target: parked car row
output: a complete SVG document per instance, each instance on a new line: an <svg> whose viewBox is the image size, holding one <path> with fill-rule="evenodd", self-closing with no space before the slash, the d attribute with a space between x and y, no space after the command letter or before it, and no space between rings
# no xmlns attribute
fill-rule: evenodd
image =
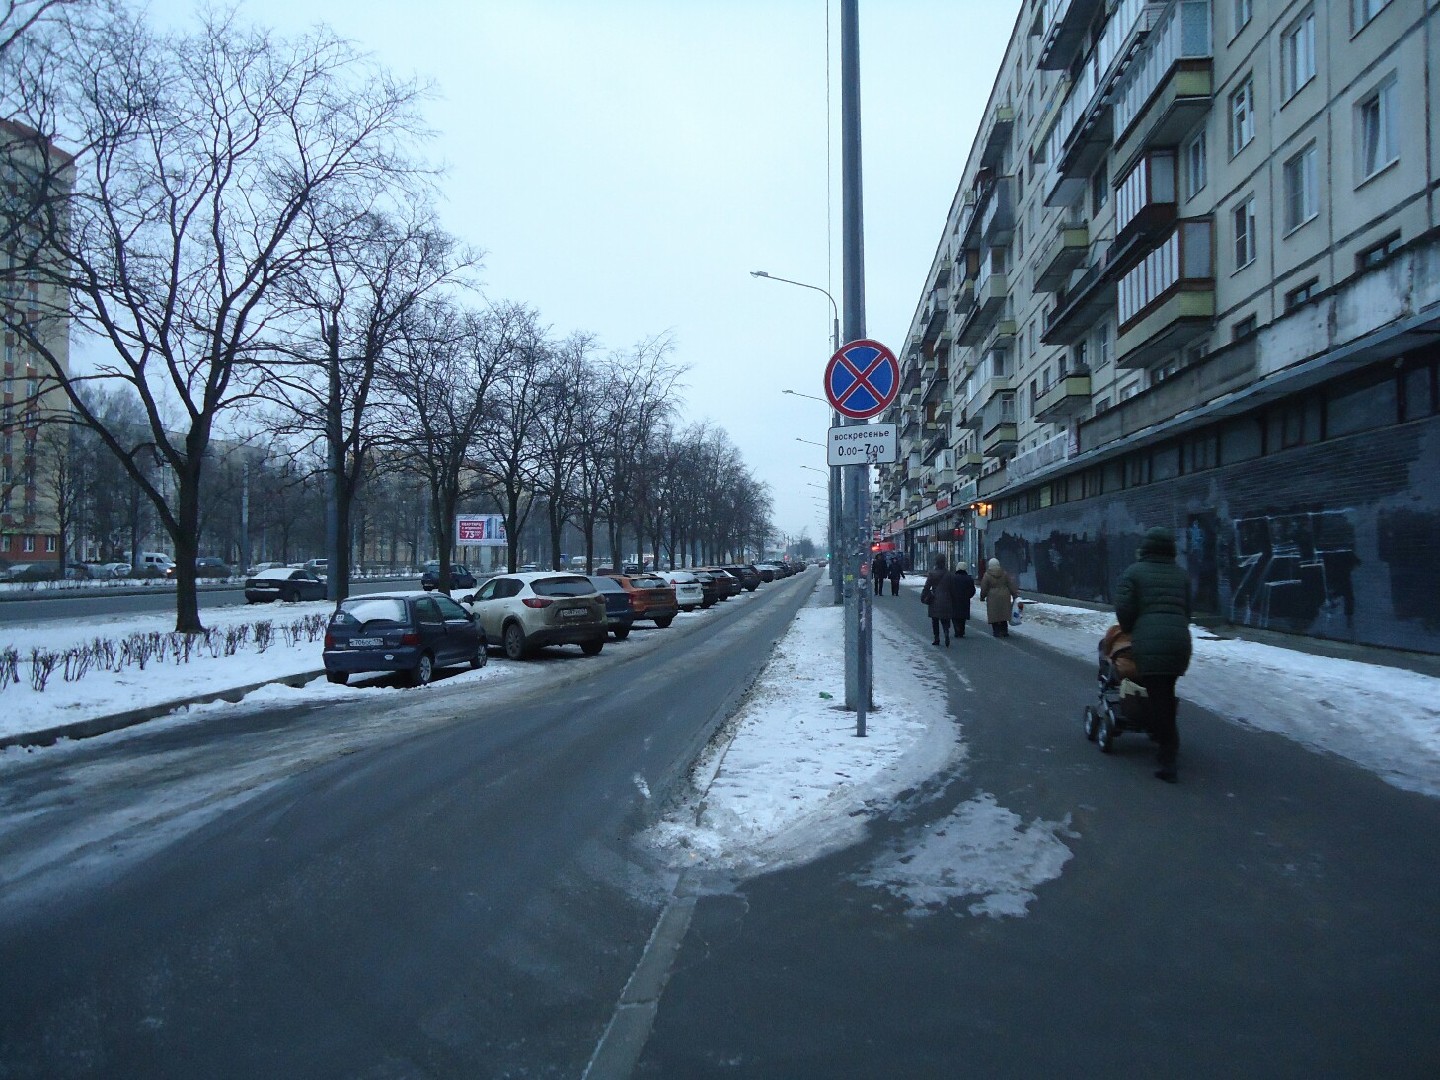
<svg viewBox="0 0 1440 1080"><path fill-rule="evenodd" d="M667 574L603 572L591 575L558 571L526 571L494 575L473 591L451 597L435 588L366 595L342 601L330 621L322 657L328 679L339 684L360 672L402 672L413 686L428 683L438 668L462 665L483 666L487 648L499 648L509 660L524 660L546 646L577 645L587 657L600 654L607 639L626 640L636 622L653 622L657 628L669 628L679 611L707 607L760 585L760 570L747 566L694 568ZM323 588L325 584L307 571L277 567L247 581L246 596L251 599L252 584L267 595L295 587L302 579L282 575L307 574Z"/></svg>

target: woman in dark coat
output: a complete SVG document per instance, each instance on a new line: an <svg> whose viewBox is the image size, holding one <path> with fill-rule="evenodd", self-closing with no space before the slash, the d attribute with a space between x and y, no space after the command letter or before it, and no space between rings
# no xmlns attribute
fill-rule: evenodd
<svg viewBox="0 0 1440 1080"><path fill-rule="evenodd" d="M932 626L933 644L940 645L942 630L946 648L950 643L950 625L954 610L945 555L941 554L935 557L933 568L927 576L922 592L922 599L926 604Z"/></svg>
<svg viewBox="0 0 1440 1080"><path fill-rule="evenodd" d="M1155 777L1173 783L1177 780L1176 761L1178 752L1177 701L1175 688L1177 679L1187 671L1192 649L1189 628L1191 610L1188 575L1176 565L1176 544L1171 530L1159 527L1148 530L1137 553L1137 560L1123 573L1116 591L1116 616L1122 631L1132 636L1132 655L1139 669L1139 682L1146 688L1154 734L1158 745L1158 769Z"/></svg>
<svg viewBox="0 0 1440 1080"><path fill-rule="evenodd" d="M891 596L897 596L899 592L899 585L903 575L903 557L898 550L890 553L887 557L886 567L891 589Z"/></svg>
<svg viewBox="0 0 1440 1080"><path fill-rule="evenodd" d="M963 563L959 563L948 579L952 600L952 621L956 638L964 637L970 610L970 601L976 594L976 586L974 580L967 571Z"/></svg>

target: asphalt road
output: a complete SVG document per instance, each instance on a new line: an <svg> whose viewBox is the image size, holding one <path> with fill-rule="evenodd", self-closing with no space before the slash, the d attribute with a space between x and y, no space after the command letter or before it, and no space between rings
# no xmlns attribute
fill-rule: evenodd
<svg viewBox="0 0 1440 1080"><path fill-rule="evenodd" d="M1143 735L1126 734L1108 757L1082 736L1081 709L1094 698L1094 668L1016 636L1000 642L976 625L949 650L934 649L913 600L902 609L920 664L943 676L967 755L961 768L872 821L867 842L818 862L740 884L720 879L698 902L637 1070L637 1077L1287 1077L1440 1077L1440 802L1394 788L1344 761L1311 752L1281 737L1242 728L1184 704L1182 680L1180 785L1154 780L1152 747ZM878 858L912 850L949 827L955 808L987 794L1025 823L1069 820L1064 842L1073 853L1059 877L1039 886L1024 917L991 918L955 901L920 914L864 882ZM882 621L898 610L877 600Z"/></svg>
<svg viewBox="0 0 1440 1080"><path fill-rule="evenodd" d="M130 589L36 590L34 594L0 594L0 625L33 623L98 615L174 611L176 602L173 586L158 585ZM243 586L201 584L198 590L198 600L201 611L212 608L246 604ZM399 579L353 581L350 591L353 595L399 588L418 587L419 577L415 576Z"/></svg>
<svg viewBox="0 0 1440 1080"><path fill-rule="evenodd" d="M5 762L0 803L0 1077L391 1077L580 1076L675 884L670 873L637 861L627 839L650 820L719 721L732 710L817 580L813 571L664 630L639 629L594 659L559 649L500 678L455 677L416 692L377 687L343 703L309 707L224 709L184 722L166 722Z"/></svg>

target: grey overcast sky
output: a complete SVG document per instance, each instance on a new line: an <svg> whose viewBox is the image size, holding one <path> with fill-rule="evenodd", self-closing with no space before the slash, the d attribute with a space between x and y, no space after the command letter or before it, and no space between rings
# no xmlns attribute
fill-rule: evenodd
<svg viewBox="0 0 1440 1080"><path fill-rule="evenodd" d="M438 95L425 111L438 136L428 153L447 164L442 212L447 228L486 252L482 276L487 296L534 305L557 335L588 330L610 349L668 333L685 375L683 418L723 427L772 496L777 529L825 543L824 475L824 450L796 440L825 441L826 405L780 393L787 388L822 398L831 324L830 303L818 293L750 277L755 268L829 289L841 307L839 0L249 0L237 0L244 18L286 33L324 22L399 73L431 81ZM867 332L899 352L1017 11L1020 0L859 0ZM195 9L180 0L161 0L152 9L167 18ZM827 21L829 40L829 199L827 195Z"/></svg>

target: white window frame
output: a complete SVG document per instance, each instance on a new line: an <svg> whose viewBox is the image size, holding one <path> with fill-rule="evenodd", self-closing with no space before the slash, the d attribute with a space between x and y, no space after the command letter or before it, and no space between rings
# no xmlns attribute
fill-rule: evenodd
<svg viewBox="0 0 1440 1080"><path fill-rule="evenodd" d="M1287 102L1316 77L1316 10L1311 6L1288 26L1281 36L1281 80L1282 102Z"/></svg>
<svg viewBox="0 0 1440 1080"><path fill-rule="evenodd" d="M1246 76L1229 97L1229 139L1230 155L1233 159L1255 138L1255 94L1253 73Z"/></svg>
<svg viewBox="0 0 1440 1080"><path fill-rule="evenodd" d="M1249 23L1253 16L1253 0L1233 0L1232 11L1232 38L1238 35Z"/></svg>
<svg viewBox="0 0 1440 1080"><path fill-rule="evenodd" d="M1233 234L1232 251L1236 261L1235 269L1237 273L1255 262L1257 255L1257 227L1254 196L1250 195L1231 210L1231 219Z"/></svg>
<svg viewBox="0 0 1440 1080"><path fill-rule="evenodd" d="M1357 172L1362 184L1398 161L1400 156L1397 107L1398 95L1398 81L1395 74L1391 74L1357 103L1355 109Z"/></svg>
<svg viewBox="0 0 1440 1080"><path fill-rule="evenodd" d="M1357 34L1367 26L1389 4L1390 0L1351 0L1352 35Z"/></svg>
<svg viewBox="0 0 1440 1080"><path fill-rule="evenodd" d="M1193 198L1204 189L1208 181L1207 142L1206 130L1202 128L1196 135L1185 144L1183 152L1186 193L1187 199Z"/></svg>
<svg viewBox="0 0 1440 1080"><path fill-rule="evenodd" d="M1289 235L1317 217L1319 212L1318 181L1318 154L1317 143L1313 141L1297 154L1285 162L1282 169L1283 208L1285 235Z"/></svg>
<svg viewBox="0 0 1440 1080"><path fill-rule="evenodd" d="M22 549L24 553L33 553L35 550L35 538L33 534L24 534Z"/></svg>

